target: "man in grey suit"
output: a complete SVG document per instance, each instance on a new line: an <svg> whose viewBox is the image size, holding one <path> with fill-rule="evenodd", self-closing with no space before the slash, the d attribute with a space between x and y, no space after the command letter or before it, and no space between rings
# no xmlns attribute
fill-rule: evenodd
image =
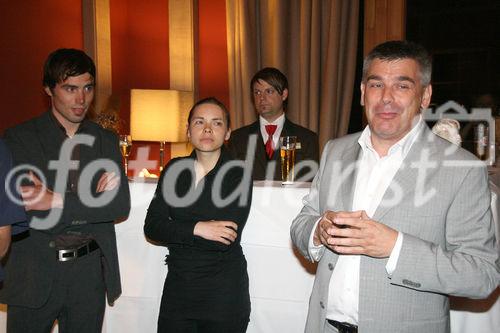
<svg viewBox="0 0 500 333"><path fill-rule="evenodd" d="M368 125L363 132L350 135L328 142L323 152L318 173L313 181L310 192L304 199L304 207L292 223L291 234L294 243L306 258L319 262L310 302L305 332L449 332L449 295L484 298L499 284L500 268L489 204L490 200L486 168L474 156L434 135L424 123L420 112L431 103L431 58L421 46L406 41L391 41L376 46L364 61L361 88L361 103L365 109Z"/></svg>

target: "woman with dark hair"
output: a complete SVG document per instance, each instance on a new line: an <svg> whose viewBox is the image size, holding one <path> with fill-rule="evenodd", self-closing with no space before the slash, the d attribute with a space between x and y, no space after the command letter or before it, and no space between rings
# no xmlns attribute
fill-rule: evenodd
<svg viewBox="0 0 500 333"><path fill-rule="evenodd" d="M229 115L224 105L215 98L208 98L195 103L188 116L187 135L194 148L192 155L171 160L161 174L155 195L149 207L144 228L145 235L150 239L168 246L169 252L167 258L168 272L163 291L158 322L158 332L193 332L236 333L245 332L249 321L250 307L246 261L240 245L241 234L249 213L252 187L251 174L246 175L241 164L233 163L223 144L230 137Z"/></svg>

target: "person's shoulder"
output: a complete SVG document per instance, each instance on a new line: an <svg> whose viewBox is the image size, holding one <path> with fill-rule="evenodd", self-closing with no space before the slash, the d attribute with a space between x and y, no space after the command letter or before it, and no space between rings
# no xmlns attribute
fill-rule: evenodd
<svg viewBox="0 0 500 333"><path fill-rule="evenodd" d="M286 117L287 126L288 126L293 129L293 131L302 137L307 137L315 139L317 139L317 133L307 128L292 122L287 118Z"/></svg>
<svg viewBox="0 0 500 333"><path fill-rule="evenodd" d="M164 167L164 168L160 174L160 179L164 179L162 178L169 172L173 172L172 168L177 165L178 166L182 169L186 169L193 165L193 157L189 155L187 156L176 157L169 160ZM178 173L175 170L174 173Z"/></svg>
<svg viewBox="0 0 500 333"><path fill-rule="evenodd" d="M435 134L430 131L427 132L428 137L423 139L426 139L428 145L434 149L444 160L449 160L472 161L479 161L476 156L467 150L448 141Z"/></svg>
<svg viewBox="0 0 500 333"><path fill-rule="evenodd" d="M44 121L46 117L46 113L43 114L24 121L9 128L5 130L5 134L6 136L11 133L21 134L34 133L35 127L36 129L37 124Z"/></svg>
<svg viewBox="0 0 500 333"><path fill-rule="evenodd" d="M176 157L170 159L165 166L165 169L171 168L174 165L180 163L190 163L192 164L194 159L193 156L189 155L188 156L184 156Z"/></svg>
<svg viewBox="0 0 500 333"><path fill-rule="evenodd" d="M246 137L247 135L255 130L255 128L258 128L258 121L252 123L233 130L231 131L231 135L230 140L233 139L242 137Z"/></svg>
<svg viewBox="0 0 500 333"><path fill-rule="evenodd" d="M325 145L324 152L325 150L338 149L350 149L354 146L358 144L358 140L361 135L362 132L358 132L350 134L349 134L333 139L329 140Z"/></svg>

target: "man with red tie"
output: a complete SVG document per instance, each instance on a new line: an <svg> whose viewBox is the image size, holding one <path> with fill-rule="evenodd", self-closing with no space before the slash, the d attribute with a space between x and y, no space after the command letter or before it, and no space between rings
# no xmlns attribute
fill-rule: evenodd
<svg viewBox="0 0 500 333"><path fill-rule="evenodd" d="M319 158L319 148L317 134L308 129L293 123L285 117L288 94L288 81L284 74L277 69L268 67L260 70L253 77L250 83L254 106L260 117L256 122L233 131L227 147L236 158L250 161L253 157L252 180L281 180L281 165L279 149L279 138L285 136L297 136L297 143L295 156L296 172L295 179L302 181L311 181L314 176ZM247 157L247 149L252 142L252 138L256 139L254 154ZM305 167L301 168L298 163L302 161L312 161L315 168Z"/></svg>

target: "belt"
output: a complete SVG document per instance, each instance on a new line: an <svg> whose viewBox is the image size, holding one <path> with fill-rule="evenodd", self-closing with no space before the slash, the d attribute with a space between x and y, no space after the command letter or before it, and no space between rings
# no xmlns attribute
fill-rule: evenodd
<svg viewBox="0 0 500 333"><path fill-rule="evenodd" d="M358 326L345 322L340 322L332 320L327 319L327 322L338 330L339 333L357 333L358 331Z"/></svg>
<svg viewBox="0 0 500 333"><path fill-rule="evenodd" d="M69 261L86 255L98 249L99 247L96 241L92 240L86 244L79 247L75 249L62 249L57 251L57 259L60 261Z"/></svg>

